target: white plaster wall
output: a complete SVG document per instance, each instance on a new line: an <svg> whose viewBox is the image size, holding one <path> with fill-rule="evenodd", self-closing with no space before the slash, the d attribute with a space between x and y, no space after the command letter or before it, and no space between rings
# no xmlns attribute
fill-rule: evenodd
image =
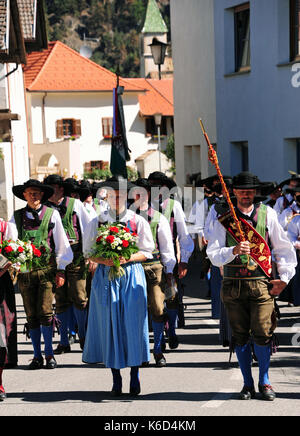
<svg viewBox="0 0 300 436"><path fill-rule="evenodd" d="M296 170L296 152L287 140L291 138L300 138L299 108L300 104L300 88L294 88L291 83L293 74L291 70L292 66L289 62L289 0L273 0L270 8L270 0L250 0L251 40L251 70L249 74L241 75L223 76L233 72L233 53L231 44L233 32L232 21L232 12L229 8L241 3L239 0L215 0L216 60L217 112L218 149L225 173L231 172L231 141L249 141L249 161L250 171L254 172L263 180L275 180L279 182L288 177L288 170Z"/></svg>
<svg viewBox="0 0 300 436"><path fill-rule="evenodd" d="M216 137L216 116L215 83L214 40L214 29L213 0L171 0L171 17L172 51L174 67L175 142L176 146L176 180L179 186L185 186L186 174L196 169L183 164L188 161L185 157L185 146L201 146L198 170L205 177L215 172L207 157L207 146L197 118L202 117L208 134L213 143L217 142Z"/></svg>
<svg viewBox="0 0 300 436"><path fill-rule="evenodd" d="M46 137L50 143L62 141L56 138L56 121L65 118L81 119L81 131L82 135L75 142L80 145L80 166L79 175L81 178L83 171L84 163L94 160L110 161L111 145L111 141L103 138L102 133L102 118L113 116L112 93L49 93L45 94L37 93L31 93L32 144L43 144L42 113L42 102L44 96L45 106ZM128 144L131 151L131 161L127 164L135 168L135 159L148 150L157 148L157 140L145 136L145 123L139 114L138 94L125 93L123 97L124 110ZM166 144L166 138L162 140L162 149L164 149Z"/></svg>
<svg viewBox="0 0 300 436"><path fill-rule="evenodd" d="M26 111L24 93L23 71L20 65L17 70L1 81L6 90L6 102L2 102L12 113L20 115L21 119L17 120L11 122L12 139L12 143L1 143L0 145L4 153L4 163L2 166L2 173L0 177L0 187L1 197L6 203L6 218L10 218L14 210L24 206L24 202L13 196L11 186L24 183L29 177L28 146ZM15 68L15 64L8 64L8 70L4 67L1 75L11 71Z"/></svg>

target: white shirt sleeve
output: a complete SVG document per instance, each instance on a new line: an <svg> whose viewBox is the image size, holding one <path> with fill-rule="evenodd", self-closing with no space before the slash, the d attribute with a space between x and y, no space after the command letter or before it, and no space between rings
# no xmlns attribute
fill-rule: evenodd
<svg viewBox="0 0 300 436"><path fill-rule="evenodd" d="M213 229L214 221L215 220L217 219L217 213L215 209L215 205L213 204L209 211L205 221L204 232L204 236L206 240L209 240L211 236L211 233Z"/></svg>
<svg viewBox="0 0 300 436"><path fill-rule="evenodd" d="M209 210L207 199L205 198L199 205L195 219L195 232L198 234L199 238L204 237L204 233L205 223Z"/></svg>
<svg viewBox="0 0 300 436"><path fill-rule="evenodd" d="M300 225L300 216L298 216L293 219L288 227L287 235L293 246L298 245L300 246L300 242L298 238L299 238L300 234L299 223Z"/></svg>
<svg viewBox="0 0 300 436"><path fill-rule="evenodd" d="M174 214L174 218L177 228L178 241L180 246L181 262L188 263L189 258L193 252L194 248L194 243L188 231L185 220L185 216L182 208L179 202L175 201L173 210Z"/></svg>
<svg viewBox="0 0 300 436"><path fill-rule="evenodd" d="M53 213L50 222L54 224L53 234L53 238L55 245L55 249L57 268L61 270L65 270L66 266L73 261L73 253L67 237L62 224L61 218L57 210L53 210Z"/></svg>
<svg viewBox="0 0 300 436"><path fill-rule="evenodd" d="M4 237L5 240L9 240L16 241L18 238L18 233L17 228L14 217L13 215L11 219L7 224L7 226L6 231Z"/></svg>
<svg viewBox="0 0 300 436"><path fill-rule="evenodd" d="M175 253L173 243L172 235L170 227L167 219L161 214L159 223L157 227L157 235L159 244L159 248L161 259L161 261L165 268L166 273L172 273L176 263Z"/></svg>
<svg viewBox="0 0 300 436"><path fill-rule="evenodd" d="M236 257L233 253L233 247L226 247L226 231L222 224L218 220L214 220L212 224L212 228L211 233L206 252L208 257L214 266L220 267L229 263L233 261Z"/></svg>
<svg viewBox="0 0 300 436"><path fill-rule="evenodd" d="M277 216L275 211L268 206L267 220L267 224L269 235L273 250L273 254L277 267L278 272L281 280L288 283L295 274L295 269L297 265L297 261L295 249L283 230L278 221Z"/></svg>
<svg viewBox="0 0 300 436"><path fill-rule="evenodd" d="M75 199L74 207L74 211L78 217L81 231L82 235L84 234L85 230L92 218L93 217L90 217L83 204L79 199Z"/></svg>
<svg viewBox="0 0 300 436"><path fill-rule="evenodd" d="M83 235L82 241L83 243L83 250L84 256L85 258L89 258L91 256L92 252L92 248L96 242L98 227L98 217L96 217L91 220L87 226Z"/></svg>

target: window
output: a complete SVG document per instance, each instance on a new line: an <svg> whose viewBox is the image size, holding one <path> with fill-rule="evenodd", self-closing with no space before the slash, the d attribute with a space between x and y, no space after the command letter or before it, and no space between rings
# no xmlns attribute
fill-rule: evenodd
<svg viewBox="0 0 300 436"><path fill-rule="evenodd" d="M250 3L245 4L241 5L234 8L235 26L235 71L237 72L249 69L250 65Z"/></svg>
<svg viewBox="0 0 300 436"><path fill-rule="evenodd" d="M244 141L242 142L235 142L231 144L231 173L234 175L239 173L243 171L249 171L249 157L248 142Z"/></svg>
<svg viewBox="0 0 300 436"><path fill-rule="evenodd" d="M291 61L300 59L300 0L290 0L290 51Z"/></svg>
<svg viewBox="0 0 300 436"><path fill-rule="evenodd" d="M105 117L107 118L102 118L102 134L105 139L107 138L108 139L112 138L113 134L113 120L112 116L111 118Z"/></svg>
<svg viewBox="0 0 300 436"><path fill-rule="evenodd" d="M68 138L74 136L81 136L81 120L69 119L64 119L60 120L56 120L56 134L57 138Z"/></svg>
<svg viewBox="0 0 300 436"><path fill-rule="evenodd" d="M146 136L150 137L157 136L158 134L157 126L156 126L154 117L147 117L146 119L145 117L145 122ZM162 136L167 136L167 117L162 117L161 126L161 132L160 132Z"/></svg>

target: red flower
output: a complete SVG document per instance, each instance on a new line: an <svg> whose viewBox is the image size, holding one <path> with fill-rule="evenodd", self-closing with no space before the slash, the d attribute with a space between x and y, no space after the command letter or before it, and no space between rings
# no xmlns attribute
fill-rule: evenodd
<svg viewBox="0 0 300 436"><path fill-rule="evenodd" d="M37 257L41 257L41 251L38 249L34 249L33 252L33 254Z"/></svg>
<svg viewBox="0 0 300 436"><path fill-rule="evenodd" d="M106 239L107 242L111 244L113 243L115 238L113 237L115 236L109 235Z"/></svg>
<svg viewBox="0 0 300 436"><path fill-rule="evenodd" d="M97 243L100 243L103 237L101 236L99 236L96 240Z"/></svg>
<svg viewBox="0 0 300 436"><path fill-rule="evenodd" d="M111 226L109 230L111 231L109 232L115 233L119 233L119 229L117 227L112 226L112 228Z"/></svg>
<svg viewBox="0 0 300 436"><path fill-rule="evenodd" d="M24 251L23 247L19 246L21 247L18 247L18 252L20 253L24 252Z"/></svg>
<svg viewBox="0 0 300 436"><path fill-rule="evenodd" d="M125 248L127 248L129 246L129 242L127 240L123 240L122 242L122 246Z"/></svg>
<svg viewBox="0 0 300 436"><path fill-rule="evenodd" d="M137 237L138 236L136 232L133 232L132 235L133 237Z"/></svg>
<svg viewBox="0 0 300 436"><path fill-rule="evenodd" d="M8 247L4 247L6 248L4 249L6 253L11 253L13 250L11 246L6 246Z"/></svg>
<svg viewBox="0 0 300 436"><path fill-rule="evenodd" d="M124 227L124 231L128 233L130 233L130 229L128 227Z"/></svg>

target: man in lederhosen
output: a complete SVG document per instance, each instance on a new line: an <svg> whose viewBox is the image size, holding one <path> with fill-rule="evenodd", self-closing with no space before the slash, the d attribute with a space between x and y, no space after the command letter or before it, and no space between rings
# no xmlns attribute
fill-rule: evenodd
<svg viewBox="0 0 300 436"><path fill-rule="evenodd" d="M47 205L55 209L59 212L63 226L73 252L73 262L66 269L66 281L63 287L56 289L55 295L57 316L60 322L60 342L54 353L57 354L63 354L71 351L69 341L68 330L71 313L71 308L73 304L74 313L78 329L78 333L81 349L83 349L85 337L87 317L87 304L88 300L86 288L86 266L82 251L82 237L87 226L90 221L90 217L79 198L79 183L72 179L67 179L65 182L59 175L50 175L44 181L44 183L53 187L54 193L48 200Z"/></svg>
<svg viewBox="0 0 300 436"><path fill-rule="evenodd" d="M167 309L169 329L168 330L168 341L170 350L178 348L179 340L176 331L177 321L180 328L184 326L184 317L182 299L183 292L180 280L186 276L188 268L188 261L194 249L194 244L186 225L184 212L179 201L175 200L170 193L175 184L166 175L160 172L154 172L149 175L148 180L151 186L151 199L152 207L162 213L167 219L171 228L177 263L174 271L174 275L177 282L178 292L174 298L167 301ZM178 245L180 252L178 254ZM157 190L159 191L156 198Z"/></svg>
<svg viewBox="0 0 300 436"><path fill-rule="evenodd" d="M135 201L133 205L135 212L140 215L149 222L155 245L155 249L152 254L153 258L143 262L143 267L145 272L147 283L147 294L149 311L151 316L151 321L154 338L154 344L153 353L157 368L166 366L166 360L163 354L164 348L164 332L165 310L165 301L167 297L164 290L172 288L173 270L176 264L175 254L173 244L173 239L168 220L159 212L154 210L150 204L150 196L151 186L147 179L138 179L135 183L136 187L130 191Z"/></svg>
<svg viewBox="0 0 300 436"><path fill-rule="evenodd" d="M53 325L53 313L52 306L54 281L57 289L64 285L66 266L72 262L73 254L65 234L59 214L55 211L45 206L42 202L47 200L53 193L53 189L49 186L45 185L38 181L30 179L22 185L13 186L14 195L27 202L27 207L15 211L10 223L14 225L15 230L11 232L10 238L14 240L18 239L32 242L41 253L50 252L50 260L43 266L18 275L18 284L23 300L30 336L34 350L34 357L28 368L33 370L42 368L44 363L41 351L41 333L43 334L45 346L46 368L51 370L57 366L53 353L52 343Z"/></svg>
<svg viewBox="0 0 300 436"><path fill-rule="evenodd" d="M222 289L222 299L226 308L232 331L236 353L244 380L244 385L240 395L240 399L247 400L253 398L255 394L254 384L251 368L252 360L251 339L254 343L254 351L258 360L259 370L259 389L263 399L271 401L276 397L268 376L273 335L276 325L274 318L274 298L282 292L295 273L296 259L295 251L280 225L275 211L262 203L254 204L256 192L260 185L258 178L249 172L243 172L233 178L233 192L237 200L236 213L245 236L244 241L230 213L226 213L218 219L214 223L207 249L207 253L212 263L217 266L224 266L224 275ZM272 269L271 258L271 250L277 265L279 279L271 280Z"/></svg>

